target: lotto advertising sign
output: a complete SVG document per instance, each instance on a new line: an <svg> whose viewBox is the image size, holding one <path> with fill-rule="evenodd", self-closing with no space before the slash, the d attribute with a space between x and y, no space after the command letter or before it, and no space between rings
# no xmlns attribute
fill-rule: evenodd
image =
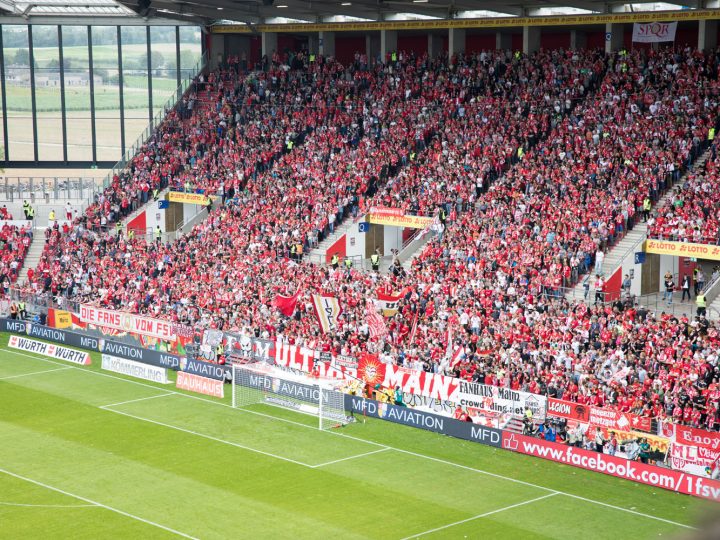
<svg viewBox="0 0 720 540"><path fill-rule="evenodd" d="M167 341L176 341L177 337L175 325L168 321L144 317L125 312L104 309L88 305L80 305L80 318L81 322L112 329L156 338Z"/></svg>
<svg viewBox="0 0 720 540"><path fill-rule="evenodd" d="M212 379L180 371L177 374L176 388L192 392L219 398L224 398L224 386L222 381Z"/></svg>
<svg viewBox="0 0 720 540"><path fill-rule="evenodd" d="M513 451L621 478L685 494L720 502L720 482L669 469L665 469L600 453L504 431L502 438L502 448Z"/></svg>
<svg viewBox="0 0 720 540"><path fill-rule="evenodd" d="M11 335L9 341L9 347L15 349L26 351L57 359L66 361L81 365L91 365L91 360L89 353L75 350L50 343L46 343L30 339L15 335Z"/></svg>

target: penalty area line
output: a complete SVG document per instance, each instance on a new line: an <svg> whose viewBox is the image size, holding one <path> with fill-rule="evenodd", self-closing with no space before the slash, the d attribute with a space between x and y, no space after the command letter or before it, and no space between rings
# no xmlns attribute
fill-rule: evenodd
<svg viewBox="0 0 720 540"><path fill-rule="evenodd" d="M200 540L197 538L171 528L141 517L93 500L70 492L39 481L13 472L5 469L0 468L0 472L10 476L61 494L83 501L97 507L99 507L143 523L150 525L181 537L193 540Z"/></svg>
<svg viewBox="0 0 720 540"><path fill-rule="evenodd" d="M402 540L409 540L420 537L424 535L430 534L472 521L493 515L502 512L526 505L561 494L557 492L553 492L536 498L511 505L458 521L439 527L418 533L414 535L403 538Z"/></svg>
<svg viewBox="0 0 720 540"><path fill-rule="evenodd" d="M314 468L317 468L326 466L359 458L383 452L390 450L389 446L368 452L355 455L326 462L311 466Z"/></svg>

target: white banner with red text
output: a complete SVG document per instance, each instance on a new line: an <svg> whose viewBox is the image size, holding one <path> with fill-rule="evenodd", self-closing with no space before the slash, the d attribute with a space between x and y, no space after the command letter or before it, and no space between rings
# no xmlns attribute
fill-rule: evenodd
<svg viewBox="0 0 720 540"><path fill-rule="evenodd" d="M145 317L125 312L104 309L89 305L80 305L80 321L98 326L152 337L168 341L174 341L177 339L176 330L176 325L169 321Z"/></svg>

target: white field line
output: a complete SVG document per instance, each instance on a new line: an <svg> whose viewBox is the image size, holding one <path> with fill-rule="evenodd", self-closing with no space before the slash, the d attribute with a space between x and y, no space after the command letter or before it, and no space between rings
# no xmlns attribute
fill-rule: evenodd
<svg viewBox="0 0 720 540"><path fill-rule="evenodd" d="M288 462L308 468L313 468L313 466L293 459L267 452L205 434L188 429L146 418L108 408L104 408L104 410L138 420L147 422L193 435L211 440L217 442L260 454L270 457Z"/></svg>
<svg viewBox="0 0 720 540"><path fill-rule="evenodd" d="M561 494L557 492L553 492L546 495L504 507L462 520L451 523L443 526L428 530L422 532L411 536L406 537L402 540L409 540L417 538L456 526L462 524L496 514L502 512L526 505Z"/></svg>
<svg viewBox="0 0 720 540"><path fill-rule="evenodd" d="M16 503L0 501L0 506L24 507L37 508L66 508L70 509L75 508L102 508L95 504L64 505L44 504L38 504Z"/></svg>
<svg viewBox="0 0 720 540"><path fill-rule="evenodd" d="M393 450L420 458L425 459L503 480L567 496L575 499L609 508L688 529L695 529L695 527L656 516L636 511L630 509L556 490L539 485L453 462L387 445L341 433L336 430L324 430L323 433L350 439L387 449ZM177 392L171 392L177 395L233 409L243 413L251 414L296 425L305 428L317 431L317 427L287 419L255 411L239 408L234 408L228 404L188 394ZM115 379L128 383L161 390L162 388L141 382L123 378L109 374L85 369L79 366L68 366L72 369L76 369L82 372ZM39 360L59 365L65 365L48 359L16 351L8 348L0 347L0 350L27 357L35 360Z"/></svg>
<svg viewBox="0 0 720 540"><path fill-rule="evenodd" d="M126 404L138 402L167 396L176 394L173 392L166 392L166 393L154 395L147 397L130 400L105 405L98 407L101 409L105 409Z"/></svg>
<svg viewBox="0 0 720 540"><path fill-rule="evenodd" d="M0 377L0 380L9 380L19 378L36 375L47 373L60 371L64 370L71 369L71 366L65 366L60 368L27 373L20 374L9 376L4 377Z"/></svg>
<svg viewBox="0 0 720 540"><path fill-rule="evenodd" d="M377 450L372 451L351 456L330 461L318 464L313 466L313 468L317 468L322 467L329 465L351 460L390 450L387 446L386 448L381 448Z"/></svg>
<svg viewBox="0 0 720 540"><path fill-rule="evenodd" d="M85 502L90 504L147 524L166 531L181 537L193 540L200 540L194 537L160 524L135 515L104 504L50 485L10 471L0 468L0 472L13 477L65 495Z"/></svg>

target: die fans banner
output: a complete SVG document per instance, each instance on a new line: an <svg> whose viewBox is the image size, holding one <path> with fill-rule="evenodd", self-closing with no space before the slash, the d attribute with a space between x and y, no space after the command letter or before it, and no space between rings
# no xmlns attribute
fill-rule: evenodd
<svg viewBox="0 0 720 540"><path fill-rule="evenodd" d="M628 431L632 430L651 431L651 419L628 413L570 402L553 398L548 398L548 415L574 420L607 429Z"/></svg>

